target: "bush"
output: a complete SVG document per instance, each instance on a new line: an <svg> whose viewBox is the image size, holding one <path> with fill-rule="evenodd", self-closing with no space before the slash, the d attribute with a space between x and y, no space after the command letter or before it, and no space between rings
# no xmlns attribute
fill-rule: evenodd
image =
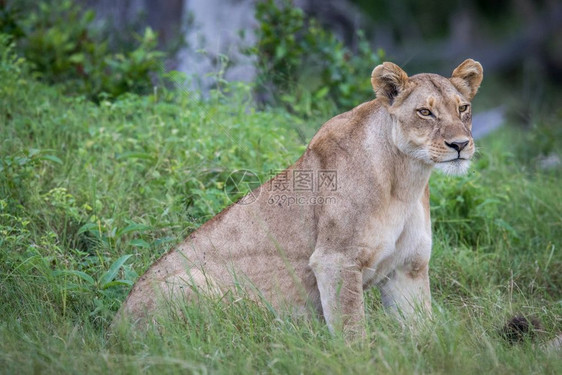
<svg viewBox="0 0 562 375"><path fill-rule="evenodd" d="M256 55L256 60L258 92L262 99L271 103L279 103L291 111L303 115L310 115L330 102L340 109L349 109L373 97L369 76L372 70L383 58L383 53L380 49L378 54L374 54L362 32L358 32L359 44L357 54L351 51L329 31L325 30L316 19L306 19L303 11L295 6L291 0L283 0L278 7L274 0L256 3L256 18L259 24L257 31L257 44L247 52Z"/></svg>
<svg viewBox="0 0 562 375"><path fill-rule="evenodd" d="M137 37L138 41L137 46L120 53L113 53L109 51L106 41L102 40L93 25L95 14L92 10L84 11L72 0L57 0L50 2L42 2L37 5L27 4L31 9L25 12L16 4L0 3L2 19L0 31L12 35L16 40L18 51L27 59L41 79L49 83L63 84L67 93L84 95L98 101L101 94L111 97L116 97L128 92L134 92L140 94L151 92L153 86L152 81L163 68L164 54L156 50L157 42L156 34L148 27L143 35Z"/></svg>

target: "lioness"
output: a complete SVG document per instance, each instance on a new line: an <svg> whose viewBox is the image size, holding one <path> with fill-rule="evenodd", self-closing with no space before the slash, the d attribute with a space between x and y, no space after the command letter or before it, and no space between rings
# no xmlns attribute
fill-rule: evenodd
<svg viewBox="0 0 562 375"><path fill-rule="evenodd" d="M181 244L160 259L137 281L118 314L142 321L150 320L157 311L161 300L183 298L193 301L202 293L223 293L243 286L253 295L265 297L273 306L304 310L309 306L324 318L331 332L341 330L352 336L364 334L364 289L375 285L380 288L384 305L399 316L411 315L418 308L429 313L431 308L428 268L432 245L428 181L434 166L448 174L461 174L467 171L475 149L471 133L471 102L483 79L483 70L479 62L469 59L458 66L449 79L435 74L420 74L410 77L397 65L386 61L374 69L370 78L377 98L333 118L324 124L310 142L304 154L293 165L251 193L253 201L244 199L228 207L193 233Z"/></svg>

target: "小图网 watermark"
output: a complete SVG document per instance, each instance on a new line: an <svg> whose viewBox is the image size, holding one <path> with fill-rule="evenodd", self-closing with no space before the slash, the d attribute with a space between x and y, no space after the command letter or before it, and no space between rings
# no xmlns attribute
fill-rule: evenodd
<svg viewBox="0 0 562 375"><path fill-rule="evenodd" d="M286 170L271 170L268 174L269 180L260 190L261 183L258 175L250 170L235 170L227 178L224 184L224 191L230 201L239 204L250 204L255 202L265 189L268 195L267 203L281 206L335 204L337 198L325 194L337 191L338 183L336 170L311 170L290 169Z"/></svg>
<svg viewBox="0 0 562 375"><path fill-rule="evenodd" d="M337 191L337 172L334 170L300 170L294 169L292 170L273 171L269 172L272 178L268 183L268 191L273 192L308 192L331 191Z"/></svg>

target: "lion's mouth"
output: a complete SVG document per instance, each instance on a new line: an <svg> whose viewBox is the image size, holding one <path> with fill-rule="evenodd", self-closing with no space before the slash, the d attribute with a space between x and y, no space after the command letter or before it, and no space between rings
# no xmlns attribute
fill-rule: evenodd
<svg viewBox="0 0 562 375"><path fill-rule="evenodd" d="M458 157L456 158L439 162L440 163L451 163L465 161L466 161L470 160L462 157Z"/></svg>
<svg viewBox="0 0 562 375"><path fill-rule="evenodd" d="M462 175L467 172L470 165L470 160L462 157L451 159L443 161L436 163L436 168L447 175Z"/></svg>

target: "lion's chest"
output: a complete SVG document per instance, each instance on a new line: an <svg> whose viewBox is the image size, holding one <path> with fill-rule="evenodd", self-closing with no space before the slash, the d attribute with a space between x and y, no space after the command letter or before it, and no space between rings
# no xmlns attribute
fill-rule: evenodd
<svg viewBox="0 0 562 375"><path fill-rule="evenodd" d="M382 215L378 215L373 217L365 233L364 243L369 244L371 262L363 268L363 284L365 288L376 284L395 269L410 261L421 258L429 258L431 250L431 227L427 225L425 211L421 202L416 202L409 205L399 203L393 206Z"/></svg>

